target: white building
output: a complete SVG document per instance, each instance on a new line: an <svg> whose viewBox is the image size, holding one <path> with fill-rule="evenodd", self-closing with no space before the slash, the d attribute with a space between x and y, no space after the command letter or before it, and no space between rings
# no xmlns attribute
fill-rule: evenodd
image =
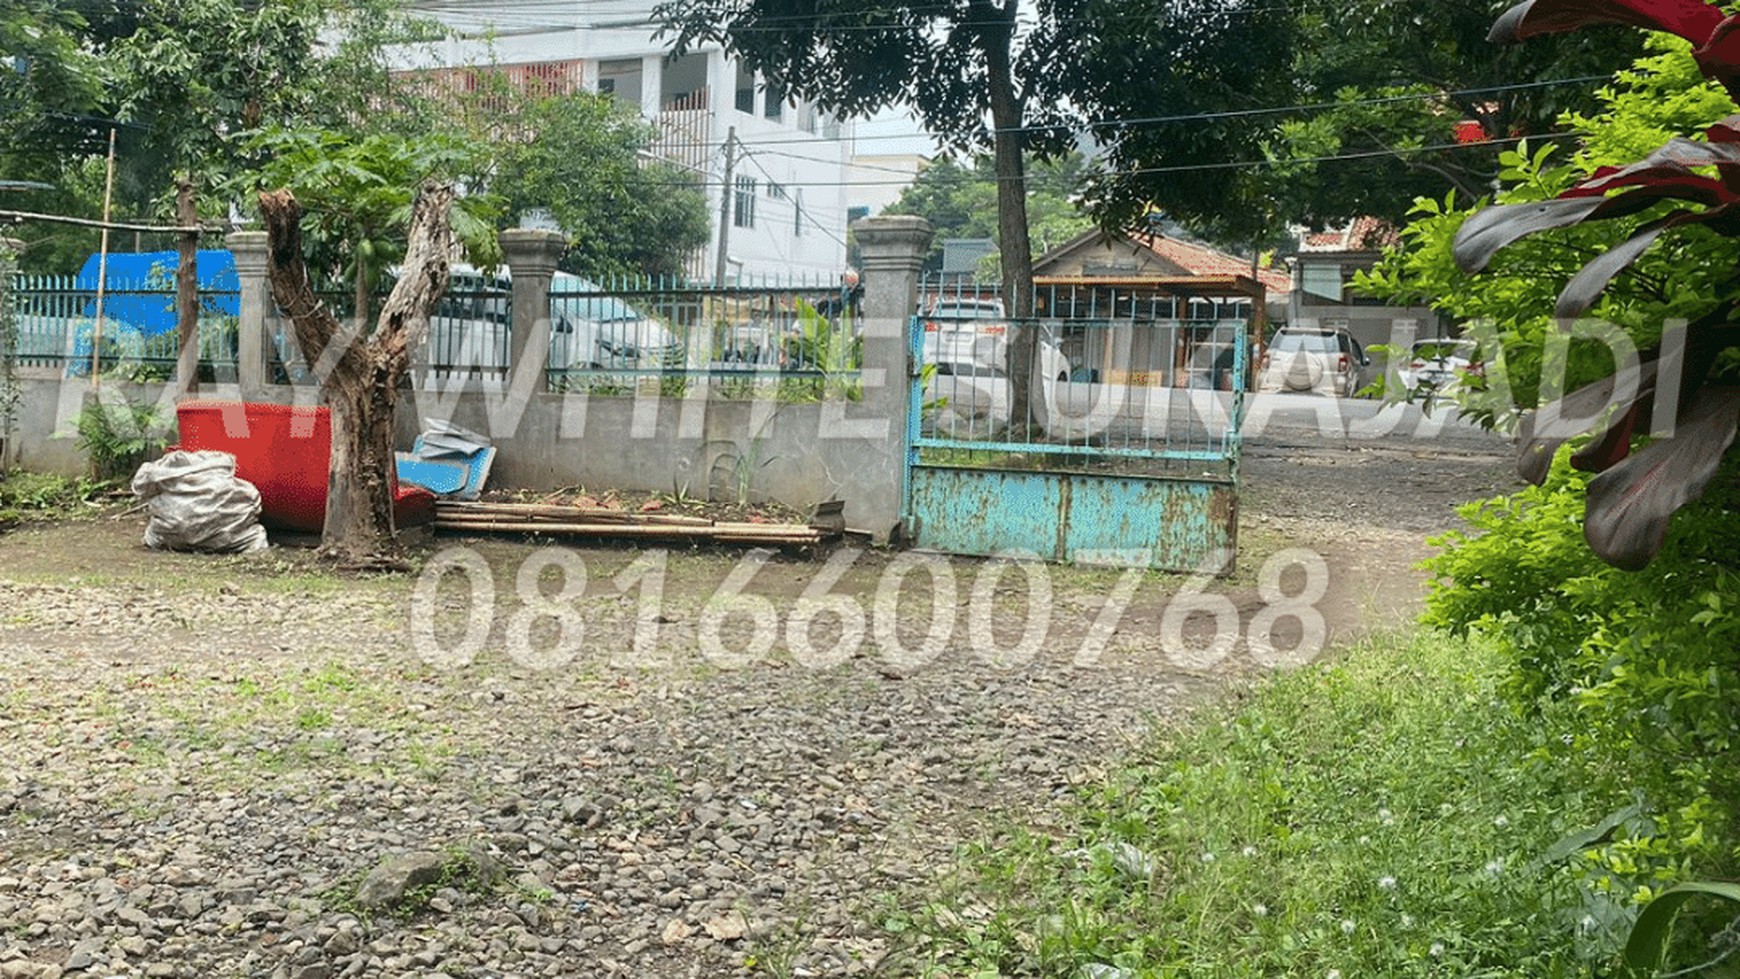
<svg viewBox="0 0 1740 979"><path fill-rule="evenodd" d="M718 268L722 229L727 277L836 277L845 265L851 124L771 89L764 79L733 62L716 46L672 58L668 41L656 39L651 0L526 0L485 4L455 0L415 0L412 12L438 20L459 35L451 41L419 47L407 67L433 69L498 65L513 81L552 89L607 92L636 107L659 128L654 153L694 172L707 190L712 236L706 254L697 256L691 273L710 279ZM721 194L728 184L732 194L721 230Z"/></svg>

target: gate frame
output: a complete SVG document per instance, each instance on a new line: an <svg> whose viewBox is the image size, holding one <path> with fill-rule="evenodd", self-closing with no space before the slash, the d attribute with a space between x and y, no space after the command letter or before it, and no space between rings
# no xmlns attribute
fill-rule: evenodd
<svg viewBox="0 0 1740 979"><path fill-rule="evenodd" d="M921 310L911 317L907 327L910 368L902 515L908 541L914 547L972 556L1036 558L1049 561L1226 575L1234 570L1237 547L1239 474L1245 401L1253 349L1264 341L1266 293L1260 282L1245 276L1088 278L1040 277L1035 288L1065 286L1159 292L1187 299L1192 295L1249 298L1253 309L1235 338L1231 404L1220 450L1098 447L1027 441L966 442L923 435L924 317ZM1042 455L1079 455L1225 464L1225 476L1118 475L1075 472L1053 467L1020 470L921 462L921 449L950 448ZM1036 316L1025 328L1068 318Z"/></svg>

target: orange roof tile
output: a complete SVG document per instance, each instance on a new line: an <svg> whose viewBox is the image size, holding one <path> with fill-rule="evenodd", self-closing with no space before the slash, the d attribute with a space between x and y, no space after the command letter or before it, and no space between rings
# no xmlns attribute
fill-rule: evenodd
<svg viewBox="0 0 1740 979"><path fill-rule="evenodd" d="M1237 276L1252 277L1252 264L1249 260L1228 254L1208 246L1158 234L1139 234L1132 236L1133 240L1167 261L1196 276ZM1270 294L1284 294L1291 290L1291 278L1286 272L1273 269L1257 269L1255 277Z"/></svg>

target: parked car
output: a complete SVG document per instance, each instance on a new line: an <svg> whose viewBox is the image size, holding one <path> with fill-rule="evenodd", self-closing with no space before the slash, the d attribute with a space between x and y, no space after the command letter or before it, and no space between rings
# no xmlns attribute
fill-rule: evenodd
<svg viewBox="0 0 1740 979"><path fill-rule="evenodd" d="M945 297L935 301L925 316L924 362L937 364L973 362L1002 369L1007 363L1010 323L1000 298ZM1097 380L1098 371L1074 371L1067 356L1062 354L1057 337L1042 328L1040 361L1047 368L1045 377L1061 382L1072 380Z"/></svg>
<svg viewBox="0 0 1740 979"><path fill-rule="evenodd" d="M930 429L951 437L991 436L1005 430L1012 420L1014 406L1006 359L1006 344L999 352L1005 359L993 364L970 356L932 360L928 354L924 362L933 368L925 384L924 401L934 406L927 421ZM1061 383L1069 377L1069 363L1050 336L1042 335L1039 342L1035 375Z"/></svg>
<svg viewBox="0 0 1740 979"><path fill-rule="evenodd" d="M1259 361L1258 391L1313 393L1334 397L1351 397L1364 386L1365 374L1371 363L1360 344L1342 327L1290 326L1282 327L1272 338L1267 351Z"/></svg>
<svg viewBox="0 0 1740 979"><path fill-rule="evenodd" d="M580 369L683 369L688 358L682 341L655 318L614 297L602 294L602 289L590 281L569 273L557 272L551 284L552 366Z"/></svg>
<svg viewBox="0 0 1740 979"><path fill-rule="evenodd" d="M1002 300L993 298L945 297L935 301L925 316L925 360L934 363L972 361L993 365L1005 362L1009 324Z"/></svg>
<svg viewBox="0 0 1740 979"><path fill-rule="evenodd" d="M1453 387L1468 373L1478 373L1479 369L1477 348L1474 340L1458 338L1432 338L1417 340L1412 344L1410 360L1398 367L1397 375L1402 388L1410 394L1441 393Z"/></svg>
<svg viewBox="0 0 1740 979"><path fill-rule="evenodd" d="M557 272L550 288L551 368L562 369L649 370L681 368L687 363L683 345L663 324L620 300L604 294L598 286L576 275ZM448 290L431 319L429 338L430 360L438 371L502 370L508 363L511 316L511 278L506 268L487 275L468 265L454 265Z"/></svg>

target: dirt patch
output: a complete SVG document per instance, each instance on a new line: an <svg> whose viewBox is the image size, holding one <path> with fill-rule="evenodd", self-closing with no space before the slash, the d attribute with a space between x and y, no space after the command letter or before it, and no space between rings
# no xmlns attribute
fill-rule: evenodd
<svg viewBox="0 0 1740 979"><path fill-rule="evenodd" d="M417 548L424 575L335 579L303 549L219 558L146 551L139 514L23 526L0 540L0 857L0 958L133 976L148 963L181 974L326 976L473 975L901 975L896 940L875 928L875 894L922 883L993 812L1045 813L1148 729L1220 694L1229 678L1279 664L1320 615L1326 644L1414 614L1427 536L1455 525L1453 504L1507 488L1505 457L1318 448L1255 449L1245 464L1239 571L1229 579L949 559L844 546L808 559L722 548L548 547L520 540L443 536ZM363 914L351 901L356 882L393 854L479 846L509 867L500 887L439 886L405 916ZM1251 649L1259 630L1279 652Z"/></svg>

